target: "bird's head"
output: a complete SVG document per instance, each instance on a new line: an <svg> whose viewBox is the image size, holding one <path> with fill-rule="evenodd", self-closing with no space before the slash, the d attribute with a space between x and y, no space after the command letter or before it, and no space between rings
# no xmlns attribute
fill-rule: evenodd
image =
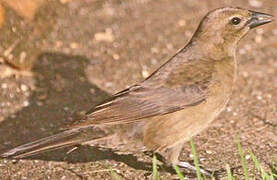
<svg viewBox="0 0 277 180"><path fill-rule="evenodd" d="M228 7L216 9L210 12L204 17L199 26L191 41L196 40L202 41L200 43L206 42L210 44L228 46L232 47L236 45L243 36L247 34L247 32L251 29L270 22L273 21L273 16L269 15L270 14L261 13L240 8Z"/></svg>

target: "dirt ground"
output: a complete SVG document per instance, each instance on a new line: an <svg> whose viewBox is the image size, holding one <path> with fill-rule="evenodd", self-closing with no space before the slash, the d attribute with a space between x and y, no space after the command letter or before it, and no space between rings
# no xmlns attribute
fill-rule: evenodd
<svg viewBox="0 0 277 180"><path fill-rule="evenodd" d="M69 1L61 0L46 0L35 10L35 15L24 15L28 10L20 12L12 5L3 3L5 14L4 21L0 12L0 20L4 22L0 35L0 71L0 151L5 150L30 141L53 134L67 121L83 113L112 94L145 78L178 50L184 46L196 28L200 20L208 11L218 7L229 6L237 6L268 13L277 17L277 0L206 0L73 0ZM246 160L248 168L253 170L253 164L246 150L252 150L266 169L277 167L277 27L275 22L252 31L240 44L238 51L239 67L240 72L236 84L232 98L226 109L207 130L194 138L201 164L205 169L218 170L225 168L226 163L230 165L238 179L242 179L242 170L235 140L236 135L240 137L242 145L246 152ZM146 157L142 154L119 155L109 150L103 150L92 147L82 147L67 155L67 149L46 153L18 161L0 159L0 179L112 179L108 169L114 169L124 179L149 179L151 175L151 158ZM187 142L180 158L186 161L192 162L191 149ZM163 179L178 179L175 175L161 168L160 173ZM190 173L189 178L194 179L194 175Z"/></svg>

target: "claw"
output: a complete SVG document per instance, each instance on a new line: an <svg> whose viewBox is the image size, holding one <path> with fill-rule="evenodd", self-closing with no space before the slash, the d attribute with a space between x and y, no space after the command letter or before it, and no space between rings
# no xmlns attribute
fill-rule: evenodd
<svg viewBox="0 0 277 180"><path fill-rule="evenodd" d="M197 170L196 167L187 162L180 162L177 164L180 168L184 168L189 169L195 171ZM205 170L201 168L200 167L200 172L203 174L211 177L212 176L212 172L208 171L209 170Z"/></svg>

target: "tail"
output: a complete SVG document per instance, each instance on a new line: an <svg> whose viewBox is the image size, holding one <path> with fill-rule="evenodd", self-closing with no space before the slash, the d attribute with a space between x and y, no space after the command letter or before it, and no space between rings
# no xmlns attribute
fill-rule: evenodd
<svg viewBox="0 0 277 180"><path fill-rule="evenodd" d="M82 129L78 128L80 129L75 129L67 130L58 134L44 138L38 140L30 143L24 144L15 148L12 149L2 154L0 154L0 157L5 158L17 158L15 159L23 158L36 154L43 152L61 148L65 147L72 146L79 144L85 141L87 141L84 137L80 136L78 136L82 133Z"/></svg>

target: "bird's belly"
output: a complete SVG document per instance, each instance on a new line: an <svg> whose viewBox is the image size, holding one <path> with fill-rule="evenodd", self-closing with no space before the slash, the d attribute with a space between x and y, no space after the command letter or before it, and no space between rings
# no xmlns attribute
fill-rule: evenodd
<svg viewBox="0 0 277 180"><path fill-rule="evenodd" d="M215 96L210 96L207 100L202 103L198 105L189 107L181 111L163 116L155 118L147 123L144 132L144 144L150 149L157 150L155 149L161 150L165 149L170 148L178 144L188 140L193 136L199 133L207 127L219 114L223 110L227 103L231 94L231 92L219 94Z"/></svg>

